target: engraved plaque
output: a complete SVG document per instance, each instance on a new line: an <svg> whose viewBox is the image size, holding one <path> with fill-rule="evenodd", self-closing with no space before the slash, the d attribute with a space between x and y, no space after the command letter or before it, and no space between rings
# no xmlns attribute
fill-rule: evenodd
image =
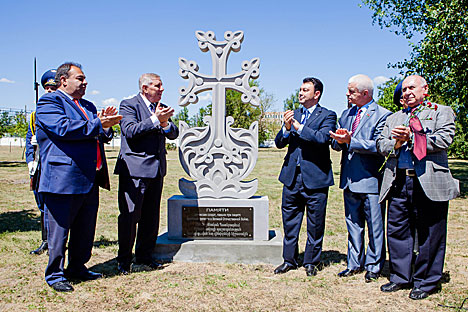
<svg viewBox="0 0 468 312"><path fill-rule="evenodd" d="M253 240L253 207L192 207L184 206L182 210L182 237L189 238L226 239L234 239Z"/></svg>

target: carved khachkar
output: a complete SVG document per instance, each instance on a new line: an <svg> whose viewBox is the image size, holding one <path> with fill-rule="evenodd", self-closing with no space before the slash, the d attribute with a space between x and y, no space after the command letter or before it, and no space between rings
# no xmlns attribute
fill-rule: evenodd
<svg viewBox="0 0 468 312"><path fill-rule="evenodd" d="M241 98L243 102L258 106L260 102L258 87L248 85L251 78L256 79L259 75L259 57L242 63L242 71L235 74L226 74L227 59L231 51L239 52L243 38L243 31L232 32L228 31L224 35L225 41L217 41L213 31L203 32L197 30L196 35L200 49L204 52L210 51L212 59L213 75L206 75L198 72L198 66L196 62L179 58L180 74L183 78L189 80L188 86L180 88L179 106L185 106L198 101L198 94L204 91L212 91L212 116L204 116L204 121L208 126L189 128L185 122L180 121L179 126L180 131L179 140L179 158L184 169L194 181L190 181L183 178L179 180L179 189L185 196L203 198L249 198L255 194L258 184L257 180L242 182L254 168L258 153L258 121L253 122L248 129L231 128L234 118L225 116L226 109L225 104L226 89L232 89L242 93Z"/></svg>

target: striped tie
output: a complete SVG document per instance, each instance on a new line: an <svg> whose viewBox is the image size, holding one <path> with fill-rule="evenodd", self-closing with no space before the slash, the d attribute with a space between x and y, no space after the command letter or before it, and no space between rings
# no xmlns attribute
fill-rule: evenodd
<svg viewBox="0 0 468 312"><path fill-rule="evenodd" d="M309 109L308 111L307 108L303 114L303 118L301 122L301 124L305 124L310 115Z"/></svg>
<svg viewBox="0 0 468 312"><path fill-rule="evenodd" d="M352 134L353 136L360 122L361 118L361 110L360 108L357 112L355 119L352 125Z"/></svg>

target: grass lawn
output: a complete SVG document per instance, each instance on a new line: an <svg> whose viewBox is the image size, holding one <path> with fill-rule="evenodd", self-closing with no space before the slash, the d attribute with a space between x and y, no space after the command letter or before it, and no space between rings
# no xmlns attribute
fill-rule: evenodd
<svg viewBox="0 0 468 312"><path fill-rule="evenodd" d="M379 286L387 282L388 268L383 272L387 275L375 282L365 283L363 274L343 279L335 275L346 268L347 233L345 224L342 192L336 185L330 188L322 259L327 265L316 277L307 277L303 268L278 276L273 274L274 265L219 264L207 263L185 263L177 262L166 264L164 270L148 272L137 272L127 276L118 276L116 267L117 241L117 176L111 174L111 191L100 190L100 206L93 255L88 265L90 269L106 274L104 279L76 284L74 293L57 293L45 284L44 272L48 259L47 255L35 256L28 254L40 244L39 212L29 189L29 179L21 148L0 146L0 311L165 311L455 311L438 305L459 306L468 293L468 161L451 160L450 165L454 176L460 180L462 196L450 202L445 277L441 292L421 301L414 301L408 298L409 289L390 294L380 293ZM281 212L281 197L282 185L277 179L286 150L264 149L259 152L258 164L248 179L259 178L258 195L269 196L270 229L282 229ZM177 151L170 151L168 155L168 173L165 180L161 211L161 230L167 224L167 199L174 194L180 194L177 181L186 174L179 163ZM335 184L338 184L340 154L332 151ZM113 170L118 150L108 149L107 153L109 166ZM300 239L300 253L304 250L306 234L304 221Z"/></svg>

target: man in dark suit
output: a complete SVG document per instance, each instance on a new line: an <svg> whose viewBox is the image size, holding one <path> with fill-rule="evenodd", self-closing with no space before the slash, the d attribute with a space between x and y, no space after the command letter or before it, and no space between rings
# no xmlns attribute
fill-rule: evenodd
<svg viewBox="0 0 468 312"><path fill-rule="evenodd" d="M114 173L119 175L119 193L118 198L120 214L118 218L118 228L119 248L117 260L119 273L127 274L131 271L132 251L136 239L135 253L136 263L145 265L152 269L158 269L162 266L151 258L155 246L158 233L160 210L160 203L164 177L166 173L166 159L165 138L174 139L178 137L178 127L169 119L173 114L174 110L159 102L164 90L160 76L149 73L141 76L139 80L140 93L131 99L123 100L120 105L120 112L123 117L121 124L121 131L122 135L121 148Z"/></svg>
<svg viewBox="0 0 468 312"><path fill-rule="evenodd" d="M450 200L459 195L459 182L451 176L448 164L447 151L455 134L455 115L450 107L427 102L428 86L424 78L416 74L403 79L401 96L404 108L387 118L383 131L377 140L377 147L380 153L388 157L386 164L380 195L380 201L389 200L388 213L387 234L390 268L390 282L381 286L381 292L392 292L412 287L409 297L415 300L424 299L437 290L443 271L446 242L448 206ZM413 254L414 241L417 240L417 254Z"/></svg>
<svg viewBox="0 0 468 312"><path fill-rule="evenodd" d="M338 151L342 151L341 165L340 186L343 191L345 210L345 215L348 233L347 269L337 274L341 277L348 277L366 270L365 281L370 282L378 278L383 267L385 259L385 249L384 216L385 205L379 203L379 192L382 175L379 171L384 159L378 152L376 146L376 140L382 131L386 118L392 113L373 101L373 82L368 76L360 74L349 78L347 96L349 102L355 105L343 112L338 122L342 128L330 133L332 140L332 148ZM369 241L366 253L364 249L364 234L366 221L367 223Z"/></svg>
<svg viewBox="0 0 468 312"><path fill-rule="evenodd" d="M307 240L303 262L307 276L314 276L321 267L320 262L325 222L325 213L329 186L333 185L333 175L331 164L329 147L330 141L330 131L335 131L337 118L336 113L320 106L318 103L323 91L323 84L318 78L305 78L299 92L299 101L303 106L293 111L289 110L284 113L284 125L275 138L275 143L278 148L282 148L289 144L288 151L283 164L279 179L284 184L282 202L282 214L284 231L283 252L284 263L277 267L274 272L277 275L298 267L298 239L305 207L307 207Z"/></svg>
<svg viewBox="0 0 468 312"><path fill-rule="evenodd" d="M94 237L99 199L98 186L109 189L109 180L103 144L111 139L113 134L111 127L119 122L121 116L118 117L116 108L110 106L98 113L94 105L90 102L83 99L87 84L86 78L79 64L66 63L57 68L56 78L58 91L43 95L37 105L36 115L37 139L39 147L41 168L38 192L42 194L48 220L49 261L45 274L46 282L57 291L74 291L67 279L94 280L103 275L88 270L84 264L90 259ZM66 246L69 233L68 250L68 266L64 273L64 262Z"/></svg>

